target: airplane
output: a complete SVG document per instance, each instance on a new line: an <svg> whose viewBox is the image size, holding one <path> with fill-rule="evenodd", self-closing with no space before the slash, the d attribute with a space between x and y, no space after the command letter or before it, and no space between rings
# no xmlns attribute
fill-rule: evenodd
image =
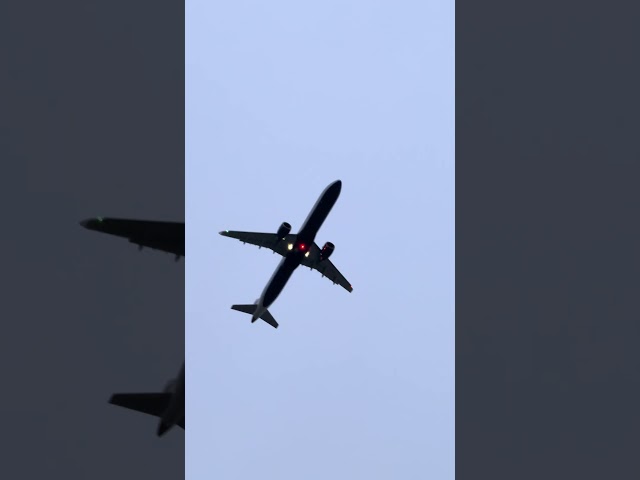
<svg viewBox="0 0 640 480"><path fill-rule="evenodd" d="M126 238L132 243L137 244L140 250L144 247L164 251L175 255L176 262L185 255L184 223L172 222L135 220L99 217L81 221L80 225L87 229ZM183 364L180 374L177 379L170 381L163 393L121 394L113 394L109 403L156 416L161 418L157 432L157 436L162 436L176 424L185 429L185 380Z"/></svg>
<svg viewBox="0 0 640 480"><path fill-rule="evenodd" d="M185 427L185 370L184 363L178 377L168 383L163 392L159 393L121 393L115 394L110 398L109 403L114 405L144 413L161 418L157 431L157 436L161 437L174 426L178 424L184 431Z"/></svg>
<svg viewBox="0 0 640 480"><path fill-rule="evenodd" d="M97 217L81 221L80 225L87 229L126 238L132 243L137 244L140 251L145 247L170 253L174 255L176 261L185 256L185 224L176 222L137 220L103 217Z"/></svg>
<svg viewBox="0 0 640 480"><path fill-rule="evenodd" d="M278 329L278 324L268 310L280 294L295 269L300 265L315 269L334 283L340 285L349 292L353 291L352 286L331 262L329 259L335 248L333 243L327 241L321 249L314 243L316 235L337 200L341 191L342 182L338 180L329 185L322 193L297 234L291 234L291 225L284 221L275 233L262 233L235 231L226 230L218 233L223 236L232 238L260 247L265 247L284 257L281 261L259 298L253 304L233 305L231 309L252 315L251 322L261 319L273 327Z"/></svg>

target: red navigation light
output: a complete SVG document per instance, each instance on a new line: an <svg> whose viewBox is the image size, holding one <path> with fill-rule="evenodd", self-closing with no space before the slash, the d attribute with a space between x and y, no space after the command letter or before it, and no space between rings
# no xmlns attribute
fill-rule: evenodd
<svg viewBox="0 0 640 480"><path fill-rule="evenodd" d="M300 244L300 248L303 252L305 248L305 245L304 244Z"/></svg>

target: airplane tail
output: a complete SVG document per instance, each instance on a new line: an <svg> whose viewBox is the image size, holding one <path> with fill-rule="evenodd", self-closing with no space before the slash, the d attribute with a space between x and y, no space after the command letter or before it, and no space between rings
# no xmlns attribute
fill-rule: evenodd
<svg viewBox="0 0 640 480"><path fill-rule="evenodd" d="M162 418L169 406L172 397L171 393L128 393L124 394L114 394L109 401L110 404L133 410L157 417ZM171 427L162 421L158 431L158 436L161 436ZM183 428L185 427L180 423L178 423Z"/></svg>
<svg viewBox="0 0 640 480"><path fill-rule="evenodd" d="M243 305L232 305L231 309L245 313L251 315L253 315L258 307L256 304L247 304ZM260 318L261 319L273 327L278 329L278 324L274 318L269 311L265 309Z"/></svg>

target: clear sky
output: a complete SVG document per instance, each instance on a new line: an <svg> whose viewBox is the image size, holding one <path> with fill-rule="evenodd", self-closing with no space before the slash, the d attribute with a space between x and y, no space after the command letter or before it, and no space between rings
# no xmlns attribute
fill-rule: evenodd
<svg viewBox="0 0 640 480"><path fill-rule="evenodd" d="M186 336L187 388L186 479L405 479L454 479L454 266L455 237L454 226L454 2L441 0L385 2L374 1L317 3L240 1L227 3L192 0L186 3L186 280ZM268 251L217 235L223 229L273 232L286 220L296 232L324 188L337 178L344 182L341 195L315 240L320 245L329 240L337 246L331 259L355 288L352 294L300 266L270 310L280 324L278 331L229 308L234 303L252 303L260 294L281 259Z"/></svg>

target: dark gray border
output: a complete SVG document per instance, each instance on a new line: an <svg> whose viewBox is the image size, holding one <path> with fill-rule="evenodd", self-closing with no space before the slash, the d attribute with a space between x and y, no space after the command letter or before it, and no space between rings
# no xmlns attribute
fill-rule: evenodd
<svg viewBox="0 0 640 480"><path fill-rule="evenodd" d="M456 1L456 479L629 479L638 477L637 437L640 425L639 406L640 271L639 240L640 187L639 99L640 71L637 51L640 44L639 6L630 2L557 1L503 2Z"/></svg>
<svg viewBox="0 0 640 480"><path fill-rule="evenodd" d="M184 479L184 432L178 428L159 440L155 435L157 420L109 405L107 401L114 391L157 391L178 373L184 357L184 261L175 264L171 256L149 251L140 252L126 241L84 230L77 222L94 215L184 221L184 2L120 1L42 1L34 2L3 2L0 12L2 102L0 108L0 138L2 193L2 331L0 343L3 385L3 457L0 478L135 478Z"/></svg>

